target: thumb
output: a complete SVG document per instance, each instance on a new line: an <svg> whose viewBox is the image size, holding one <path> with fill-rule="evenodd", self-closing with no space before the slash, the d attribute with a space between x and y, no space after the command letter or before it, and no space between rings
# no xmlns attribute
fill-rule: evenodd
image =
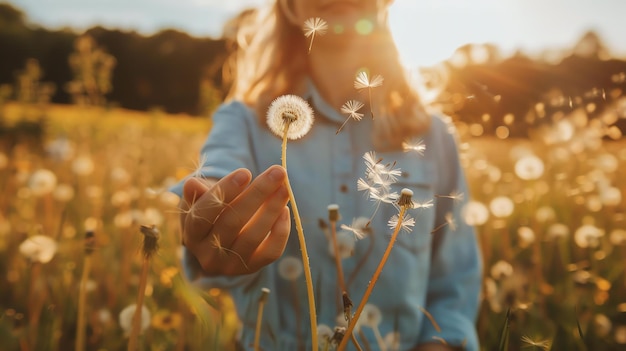
<svg viewBox="0 0 626 351"><path fill-rule="evenodd" d="M190 206L206 192L210 188L200 180L194 177L191 177L184 183L183 188L183 197L186 203Z"/></svg>

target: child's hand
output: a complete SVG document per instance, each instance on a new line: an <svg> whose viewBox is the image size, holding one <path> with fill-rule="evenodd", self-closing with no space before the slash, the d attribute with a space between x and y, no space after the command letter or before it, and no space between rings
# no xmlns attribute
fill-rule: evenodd
<svg viewBox="0 0 626 351"><path fill-rule="evenodd" d="M285 183L286 172L281 166L271 166L250 183L251 175L247 169L238 169L218 181L209 181L191 178L185 182L181 204L181 223L183 243L197 259L207 275L236 275L254 272L278 259L283 253L290 231L290 221L289 210L286 206L288 199L288 193Z"/></svg>

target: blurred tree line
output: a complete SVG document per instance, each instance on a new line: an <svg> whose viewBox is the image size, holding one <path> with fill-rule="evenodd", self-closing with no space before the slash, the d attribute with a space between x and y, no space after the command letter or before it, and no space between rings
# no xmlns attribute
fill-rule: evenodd
<svg viewBox="0 0 626 351"><path fill-rule="evenodd" d="M148 37L134 33L95 27L81 34L67 30L53 31L29 25L21 11L7 4L0 5L0 85L15 84L35 59L39 64L38 79L46 83L48 98L55 103L81 103L102 104L105 100L120 107L139 110L158 108L170 113L185 113L193 115L208 115L222 99L225 94L221 68L228 54L230 45L226 39L196 38L174 30L165 30ZM496 134L498 127L505 126L509 137L527 137L530 127L550 122L550 117L578 108L585 108L591 117L600 116L605 107L621 98L626 90L626 61L613 57L597 35L592 31L585 34L572 48L547 52L541 57L531 58L520 52L504 58L495 46L470 44L461 47L447 60L436 66L421 69L422 84L439 92L436 101L446 113L468 124L480 124L484 134ZM625 132L626 119L622 118L613 123ZM235 26L231 30L236 28L237 17L227 25ZM252 10L246 10L239 16L244 16Z"/></svg>
<svg viewBox="0 0 626 351"><path fill-rule="evenodd" d="M222 79L221 68L226 56L226 45L223 39L194 38L184 33L173 30L165 30L148 37L132 32L125 32L97 27L92 28L81 34L68 30L53 31L29 25L23 12L7 4L0 4L0 85L7 84L15 85L27 62L35 60L39 63L41 74L40 81L52 83L56 88L50 100L55 103L74 103L77 92L82 90L85 96L92 103L99 104L93 93L95 89L111 103L128 109L143 110L158 108L170 113L183 113L198 115L207 114L222 97L221 84ZM100 75L98 80L90 82L85 73L89 73L95 78ZM96 72L85 72L86 68ZM101 77L108 73L111 77Z"/></svg>

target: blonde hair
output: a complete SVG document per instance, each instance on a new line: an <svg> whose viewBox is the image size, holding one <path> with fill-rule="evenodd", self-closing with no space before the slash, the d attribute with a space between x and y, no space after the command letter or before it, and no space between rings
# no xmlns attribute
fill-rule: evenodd
<svg viewBox="0 0 626 351"><path fill-rule="evenodd" d="M307 45L301 28L293 25L277 0L273 6L248 13L239 19L234 37L235 48L225 66L225 77L231 84L226 100L240 100L255 110L264 125L265 112L272 100L283 94L303 94L305 90L305 82L308 74ZM387 26L372 34L377 36L372 42L380 43L367 54L368 59L367 66L370 71L384 76L384 84L376 90L372 103L376 108L372 137L376 148L380 150L396 149L401 147L402 141L426 131L430 124L430 117L423 108L417 93L411 86L400 60L398 51Z"/></svg>

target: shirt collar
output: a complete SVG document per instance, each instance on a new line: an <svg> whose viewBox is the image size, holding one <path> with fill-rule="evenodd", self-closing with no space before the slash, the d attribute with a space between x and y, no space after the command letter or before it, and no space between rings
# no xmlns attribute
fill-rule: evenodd
<svg viewBox="0 0 626 351"><path fill-rule="evenodd" d="M342 123L346 119L322 97L320 93L311 79L307 79L306 84L306 89L303 97L308 100L314 110L329 120L338 123Z"/></svg>

